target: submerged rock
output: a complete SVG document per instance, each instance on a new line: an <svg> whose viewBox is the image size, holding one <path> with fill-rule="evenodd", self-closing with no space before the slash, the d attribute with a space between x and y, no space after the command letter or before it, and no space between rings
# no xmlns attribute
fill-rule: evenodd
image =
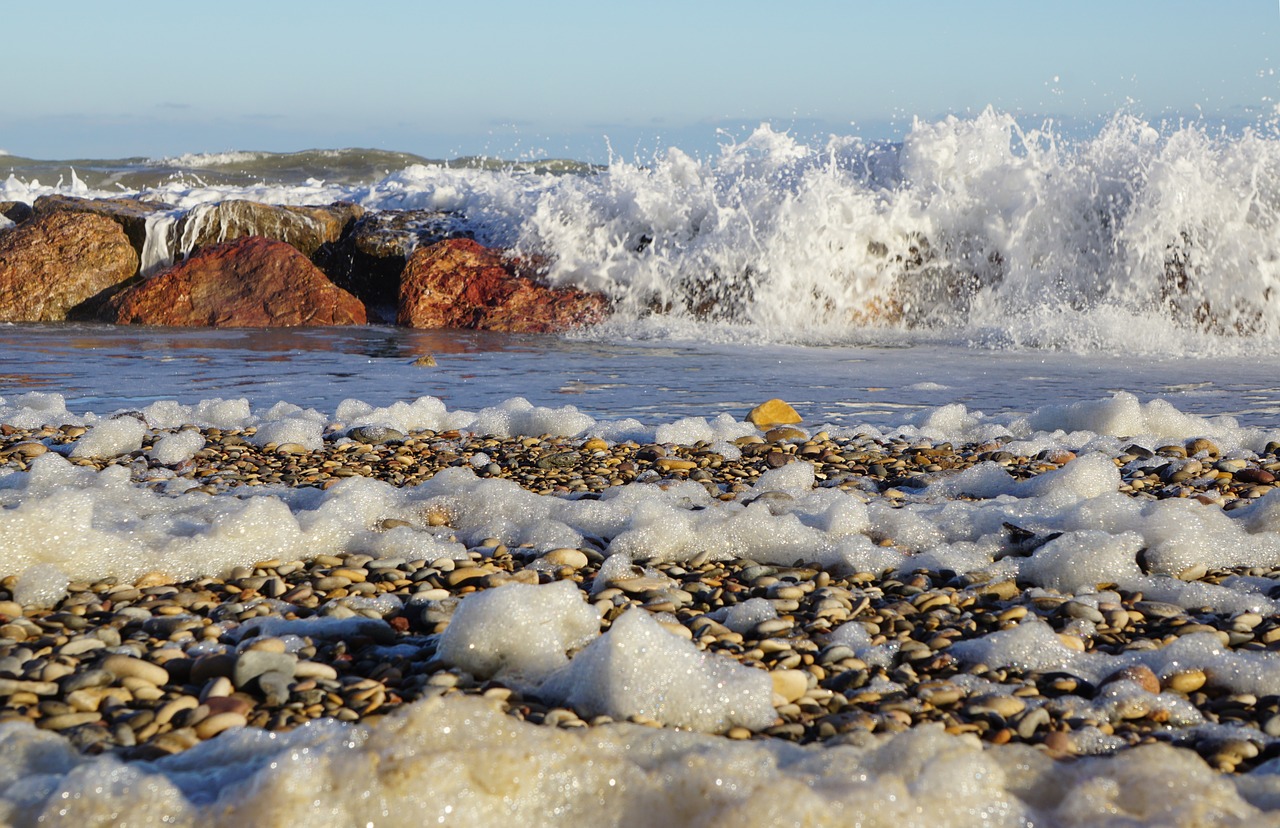
<svg viewBox="0 0 1280 828"><path fill-rule="evenodd" d="M140 258L119 224L105 216L79 212L58 211L37 216L0 236L0 321L60 321L70 318L88 318L113 290L137 273Z"/></svg>
<svg viewBox="0 0 1280 828"><path fill-rule="evenodd" d="M467 328L519 333L551 333L598 322L608 313L608 300L603 296L569 288L550 288L518 273L516 265L499 252L468 239L450 239L414 251L401 277L397 323L420 328Z"/></svg>
<svg viewBox="0 0 1280 828"><path fill-rule="evenodd" d="M330 282L300 251L285 243L255 236L208 248L123 293L108 307L106 318L117 323L179 326L252 327L365 324L365 308L355 297Z"/></svg>

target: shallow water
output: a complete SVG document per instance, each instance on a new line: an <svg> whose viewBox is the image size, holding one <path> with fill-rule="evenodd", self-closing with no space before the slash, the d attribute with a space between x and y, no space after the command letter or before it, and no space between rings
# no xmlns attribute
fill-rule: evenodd
<svg viewBox="0 0 1280 828"><path fill-rule="evenodd" d="M1031 411L1046 404L1098 399L1124 389L1143 399L1164 398L1186 413L1235 416L1243 426L1280 428L1280 357L1157 357L975 348L944 344L792 346L723 344L693 341L598 341L587 338L418 330L390 327L254 330L135 329L88 325L0 325L0 397L32 390L64 394L69 410L108 413L169 399L188 404L211 398L247 398L256 409L283 400L331 415L343 399L355 398L380 406L425 395L438 397L450 408L481 409L519 395L543 406L572 405L597 419L635 418L651 426L688 416L713 417L726 411L740 418L755 404L775 396L787 399L813 424L893 427L910 414L953 402L990 415ZM412 365L423 354L435 357L434 368Z"/></svg>

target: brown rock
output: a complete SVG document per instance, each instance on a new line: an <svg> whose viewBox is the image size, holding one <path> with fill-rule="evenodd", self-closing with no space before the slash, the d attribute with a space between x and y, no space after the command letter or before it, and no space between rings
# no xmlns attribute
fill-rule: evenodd
<svg viewBox="0 0 1280 828"><path fill-rule="evenodd" d="M132 199L88 199L62 195L48 195L37 198L34 204L34 212L37 216L60 212L88 213L107 217L121 226L138 255L143 251L147 233L146 223L148 218L157 213L175 209L170 204Z"/></svg>
<svg viewBox="0 0 1280 828"><path fill-rule="evenodd" d="M108 217L83 213L59 212L38 216L0 236L0 321L62 321L66 318L90 318L112 291L137 273L140 258L119 225Z"/></svg>
<svg viewBox="0 0 1280 828"><path fill-rule="evenodd" d="M775 398L757 406L749 412L746 419L758 427L765 427L800 423L802 419L795 409L781 399Z"/></svg>
<svg viewBox="0 0 1280 828"><path fill-rule="evenodd" d="M485 247L470 239L450 239L419 249L413 253L400 279L398 324L420 328L467 328L522 333L550 333L597 322L607 314L607 301L603 296L569 288L549 288L517 273L517 266L496 250Z"/></svg>
<svg viewBox="0 0 1280 828"><path fill-rule="evenodd" d="M332 284L301 252L286 243L257 237L249 237L206 249L179 264L121 293L108 309L107 318L118 323L182 326L246 327L365 324L365 307L353 296Z"/></svg>
<svg viewBox="0 0 1280 828"><path fill-rule="evenodd" d="M317 254L323 245L336 243L348 226L363 214L363 208L351 203L341 202L321 207L294 207L271 205L248 201L231 200L197 207L179 220L177 230L178 247L183 253L191 254L209 246L251 236L273 239L293 246L309 258Z"/></svg>

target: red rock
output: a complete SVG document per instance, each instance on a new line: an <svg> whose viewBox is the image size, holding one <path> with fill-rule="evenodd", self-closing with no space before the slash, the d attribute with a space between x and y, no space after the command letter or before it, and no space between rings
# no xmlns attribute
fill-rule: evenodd
<svg viewBox="0 0 1280 828"><path fill-rule="evenodd" d="M111 305L106 318L117 323L179 326L246 327L365 324L365 307L356 298L331 283L301 252L286 243L258 237L249 237L211 247L125 291Z"/></svg>
<svg viewBox="0 0 1280 828"><path fill-rule="evenodd" d="M419 328L465 328L522 333L550 333L598 322L607 314L608 302L603 296L569 288L550 288L518 273L516 264L504 257L500 251L485 247L472 240L459 238L446 240L414 251L401 277L397 324Z"/></svg>
<svg viewBox="0 0 1280 828"><path fill-rule="evenodd" d="M106 216L83 213L57 212L32 218L0 236L0 321L60 321L70 318L89 318L114 289L138 273L139 258L121 226Z"/></svg>

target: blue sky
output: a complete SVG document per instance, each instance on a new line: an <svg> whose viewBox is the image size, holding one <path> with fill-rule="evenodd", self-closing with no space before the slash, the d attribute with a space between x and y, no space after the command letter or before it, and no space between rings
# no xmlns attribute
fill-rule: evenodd
<svg viewBox="0 0 1280 828"><path fill-rule="evenodd" d="M443 157L480 153L510 157L565 156L601 160L608 143L624 156L674 144L699 153L715 146L717 127L735 134L763 121L804 134L842 133L880 139L900 134L916 115L927 119L979 111L988 104L1020 115L1092 122L1125 107L1147 117L1252 118L1280 98L1279 5L1274 1L1180 2L1176 0L903 2L683 2L470 2L223 0L217 3L57 1L1 4L7 74L0 100L0 147L14 154L40 158L148 156L241 149L288 151L319 147L368 146Z"/></svg>

